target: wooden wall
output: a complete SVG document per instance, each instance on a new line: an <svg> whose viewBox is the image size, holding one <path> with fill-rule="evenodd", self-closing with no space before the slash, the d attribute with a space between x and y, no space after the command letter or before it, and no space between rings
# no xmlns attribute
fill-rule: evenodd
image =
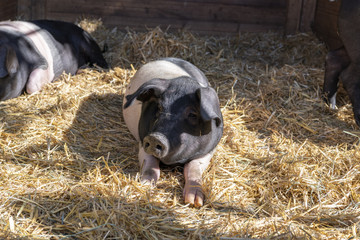
<svg viewBox="0 0 360 240"><path fill-rule="evenodd" d="M314 22L314 31L320 40L324 41L328 48L331 50L338 48L342 45L338 35L337 20L340 8L341 0L331 2L328 0L318 0L316 10Z"/></svg>
<svg viewBox="0 0 360 240"><path fill-rule="evenodd" d="M148 27L152 28L159 25L165 27L169 26L173 29L183 28L200 33L221 34L227 33L236 34L241 31L249 31L253 32L275 30L282 30L287 33L294 33L299 30L304 31L309 31L314 17L315 8L317 0L150 0L40 0L18 0L18 14L24 19L41 19L41 18L62 20L74 22L81 17L101 18L104 24L110 26L116 26L121 29L127 27L137 30L142 30Z"/></svg>
<svg viewBox="0 0 360 240"><path fill-rule="evenodd" d="M91 15L102 18L104 22L110 25L118 25L122 27L128 26L135 29L142 29L145 25L149 27L154 27L158 25L166 26L170 25L175 28L186 28L198 32L235 33L242 30L247 31L263 31L272 28L278 28L285 19L285 7L286 5L284 0L273 0L241 1L249 3L241 4L233 0L211 1L206 2L195 0L181 1L183 0L130 0L116 1L108 0L101 2L97 0L88 0L85 7L80 0L72 10L68 8L69 4L63 6L63 2L71 3L71 0L62 0L61 2L56 0L49 0L49 13L56 18L61 18L65 16L70 19L85 13ZM73 11L77 8L82 10L78 11Z"/></svg>
<svg viewBox="0 0 360 240"><path fill-rule="evenodd" d="M0 21L14 19L14 18L17 14L17 3L16 1L12 1L8 0L6 1L0 1Z"/></svg>

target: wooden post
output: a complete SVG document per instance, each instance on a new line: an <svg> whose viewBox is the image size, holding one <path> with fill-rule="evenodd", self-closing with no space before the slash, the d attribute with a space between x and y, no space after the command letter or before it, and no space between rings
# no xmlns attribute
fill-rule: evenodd
<svg viewBox="0 0 360 240"><path fill-rule="evenodd" d="M30 20L31 18L31 0L18 0L17 3L17 15L19 19L24 20Z"/></svg>
<svg viewBox="0 0 360 240"><path fill-rule="evenodd" d="M47 1L45 0L18 0L17 3L18 3L17 14L20 19L25 20L45 19L46 17L46 5Z"/></svg>
<svg viewBox="0 0 360 240"><path fill-rule="evenodd" d="M292 34L296 33L299 29L301 17L301 13L302 5L303 0L288 0L287 3L287 16L285 30L285 34Z"/></svg>
<svg viewBox="0 0 360 240"><path fill-rule="evenodd" d="M46 0L31 0L32 4L32 19L45 19L46 17Z"/></svg>

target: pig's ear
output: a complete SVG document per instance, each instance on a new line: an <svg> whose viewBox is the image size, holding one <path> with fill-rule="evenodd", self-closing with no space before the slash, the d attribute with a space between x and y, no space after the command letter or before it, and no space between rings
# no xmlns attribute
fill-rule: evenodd
<svg viewBox="0 0 360 240"><path fill-rule="evenodd" d="M203 120L206 122L213 120L215 120L216 126L218 127L221 125L222 121L222 115L220 110L220 106L219 102L218 97L214 89L209 87L205 87L207 88L200 88L196 90L196 94L200 102L200 114Z"/></svg>
<svg viewBox="0 0 360 240"><path fill-rule="evenodd" d="M149 81L140 86L134 93L126 96L126 102L124 106L124 109L128 107L132 104L135 99L144 102L148 100L153 97L157 98L165 91L168 86L170 82L169 80L165 79L153 79Z"/></svg>
<svg viewBox="0 0 360 240"><path fill-rule="evenodd" d="M0 78L3 78L8 75L8 70L7 72L6 64L7 50L5 46L1 46L0 49Z"/></svg>
<svg viewBox="0 0 360 240"><path fill-rule="evenodd" d="M5 64L7 72L10 76L14 74L18 71L19 65L18 59L16 55L16 53L14 49L10 47L8 47L6 53L6 57Z"/></svg>

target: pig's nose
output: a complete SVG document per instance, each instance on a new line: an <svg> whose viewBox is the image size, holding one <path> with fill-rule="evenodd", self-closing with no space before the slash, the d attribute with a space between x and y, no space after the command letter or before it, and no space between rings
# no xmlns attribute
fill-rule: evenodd
<svg viewBox="0 0 360 240"><path fill-rule="evenodd" d="M143 145L145 152L155 157L160 159L164 157L168 154L169 148L169 142L167 138L162 134L160 133L152 133L144 138L143 143Z"/></svg>

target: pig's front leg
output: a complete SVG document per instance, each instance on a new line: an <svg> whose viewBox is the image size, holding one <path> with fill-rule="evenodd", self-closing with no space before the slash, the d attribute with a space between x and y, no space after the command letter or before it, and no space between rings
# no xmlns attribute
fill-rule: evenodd
<svg viewBox="0 0 360 240"><path fill-rule="evenodd" d="M144 148L143 148L140 143L139 148L139 153L138 155L140 167L141 181L144 184L151 184L155 185L160 175L159 160L153 156L148 154L144 151Z"/></svg>
<svg viewBox="0 0 360 240"><path fill-rule="evenodd" d="M195 159L184 165L184 171L185 182L184 193L184 199L185 203L189 203L195 207L199 207L203 206L204 198L205 198L204 193L202 189L202 174L207 168L210 162L212 155L210 153L200 158Z"/></svg>
<svg viewBox="0 0 360 240"><path fill-rule="evenodd" d="M344 47L330 52L326 55L325 68L325 72L323 89L325 100L330 106L331 110L336 108L336 94L339 80L339 76L344 69L349 65L350 61L349 57Z"/></svg>

